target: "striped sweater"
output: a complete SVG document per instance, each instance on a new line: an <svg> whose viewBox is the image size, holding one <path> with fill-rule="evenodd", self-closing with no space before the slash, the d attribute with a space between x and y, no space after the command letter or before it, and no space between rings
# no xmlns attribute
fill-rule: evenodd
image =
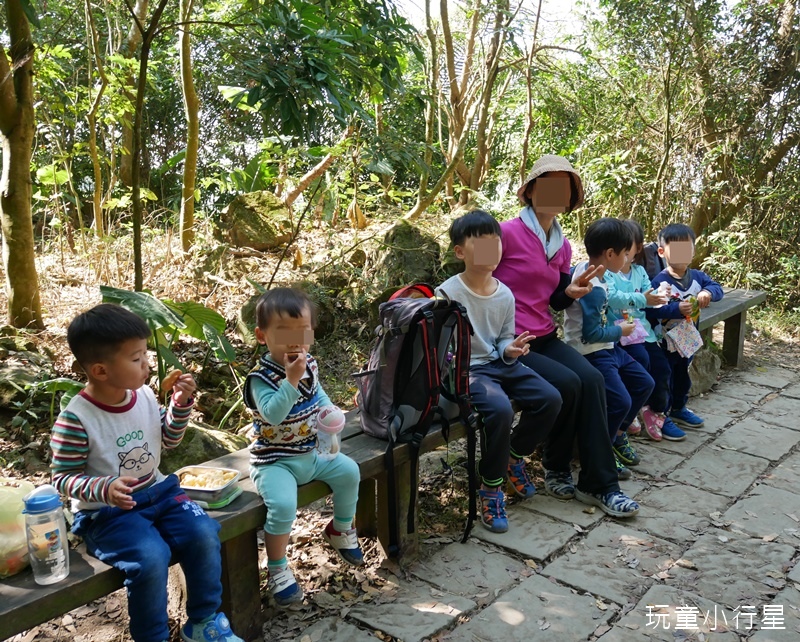
<svg viewBox="0 0 800 642"><path fill-rule="evenodd" d="M185 406L170 405L169 409L161 408L151 388L145 386L129 392L128 398L122 405L110 406L93 399L84 391L74 397L55 422L50 443L53 455L51 466L54 486L72 499L72 511L97 509L108 505L108 488L117 477L134 477L139 480L132 488L134 492L145 488L164 479L164 475L158 470L162 447L168 449L176 447L182 440L194 401Z"/></svg>
<svg viewBox="0 0 800 642"><path fill-rule="evenodd" d="M284 367L271 359L269 354L264 354L257 366L247 377L244 389L244 403L253 415L252 442L250 446L250 463L255 466L271 464L279 459L309 452L316 447L316 419L319 409L331 403L319 382L317 361L308 354L306 373L296 388L287 380Z"/></svg>

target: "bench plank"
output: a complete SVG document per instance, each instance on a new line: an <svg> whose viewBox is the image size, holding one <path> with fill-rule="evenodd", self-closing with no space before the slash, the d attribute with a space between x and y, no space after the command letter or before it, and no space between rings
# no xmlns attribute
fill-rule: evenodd
<svg viewBox="0 0 800 642"><path fill-rule="evenodd" d="M722 300L710 304L708 308L701 310L698 327L705 340L710 334L715 324L719 322L724 322L723 346L722 350L726 365L737 368L743 355L746 326L746 317L748 309L762 303L766 300L766 292L762 291L723 288L724 296Z"/></svg>

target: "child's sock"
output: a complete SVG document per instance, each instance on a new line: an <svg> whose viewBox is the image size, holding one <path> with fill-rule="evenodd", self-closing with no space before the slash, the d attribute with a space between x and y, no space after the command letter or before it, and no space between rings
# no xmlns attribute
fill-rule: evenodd
<svg viewBox="0 0 800 642"><path fill-rule="evenodd" d="M278 571L284 569L288 567L288 563L286 555L278 560L268 560L268 571L271 572Z"/></svg>
<svg viewBox="0 0 800 642"><path fill-rule="evenodd" d="M326 530L335 535L338 535L345 531L350 530L352 523L352 519L342 520L334 516L333 520L329 524Z"/></svg>

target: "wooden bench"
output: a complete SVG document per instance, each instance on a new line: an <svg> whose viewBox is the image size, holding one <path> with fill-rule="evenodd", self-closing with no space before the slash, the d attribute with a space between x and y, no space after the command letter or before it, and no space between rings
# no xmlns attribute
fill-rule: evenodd
<svg viewBox="0 0 800 642"><path fill-rule="evenodd" d="M723 346L722 350L726 365L733 367L738 366L743 355L744 342L746 329L746 315L748 309L762 303L766 300L766 292L762 291L724 288L724 296L722 300L712 303L706 308L701 311L698 327L704 340L709 337L714 325L720 322L724 322Z"/></svg>
<svg viewBox="0 0 800 642"><path fill-rule="evenodd" d="M244 492L228 506L208 513L221 524L223 599L222 610L227 614L236 633L247 640L260 636L262 621L257 532L264 527L266 509L249 476L249 453L243 450L223 456L206 464L238 469L242 474L240 482ZM0 583L0 641L8 638L124 587L122 573L89 556L84 545L70 550L70 574L64 581L48 586L35 585L30 568ZM387 472L385 462L386 443L362 433L357 413L350 411L342 437L342 450L359 464L361 475L356 523L360 537L377 537L386 552L389 540ZM408 515L411 486L418 487L418 480L411 480L412 470L408 445L400 445L393 452L397 483L397 516L400 524L405 524ZM317 480L298 489L298 506L305 506L330 494L329 486ZM427 452L445 443L441 431L430 432L423 442L420 452ZM400 536L400 555L410 555L416 550L417 538L415 534ZM465 433L462 424L452 424L450 439L462 437Z"/></svg>

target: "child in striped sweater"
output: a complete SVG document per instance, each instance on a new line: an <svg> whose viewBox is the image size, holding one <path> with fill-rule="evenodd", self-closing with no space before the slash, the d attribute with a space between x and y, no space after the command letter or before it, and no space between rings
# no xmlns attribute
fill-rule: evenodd
<svg viewBox="0 0 800 642"><path fill-rule="evenodd" d="M56 420L51 437L53 485L70 498L75 516L72 532L84 538L89 553L126 574L131 636L135 642L161 642L170 638L167 613L167 571L172 557L181 564L186 578L188 622L181 628L181 638L187 642L243 642L232 631L225 615L218 612L222 596L219 524L186 496L174 475L164 476L158 469L162 448L175 448L181 441L191 412L196 385L191 374L182 374L173 386L170 407L163 409L147 384L149 376L148 347L149 327L141 318L118 305L101 304L77 316L69 325L67 337L71 351L87 375L88 382L84 390L73 398Z"/></svg>

